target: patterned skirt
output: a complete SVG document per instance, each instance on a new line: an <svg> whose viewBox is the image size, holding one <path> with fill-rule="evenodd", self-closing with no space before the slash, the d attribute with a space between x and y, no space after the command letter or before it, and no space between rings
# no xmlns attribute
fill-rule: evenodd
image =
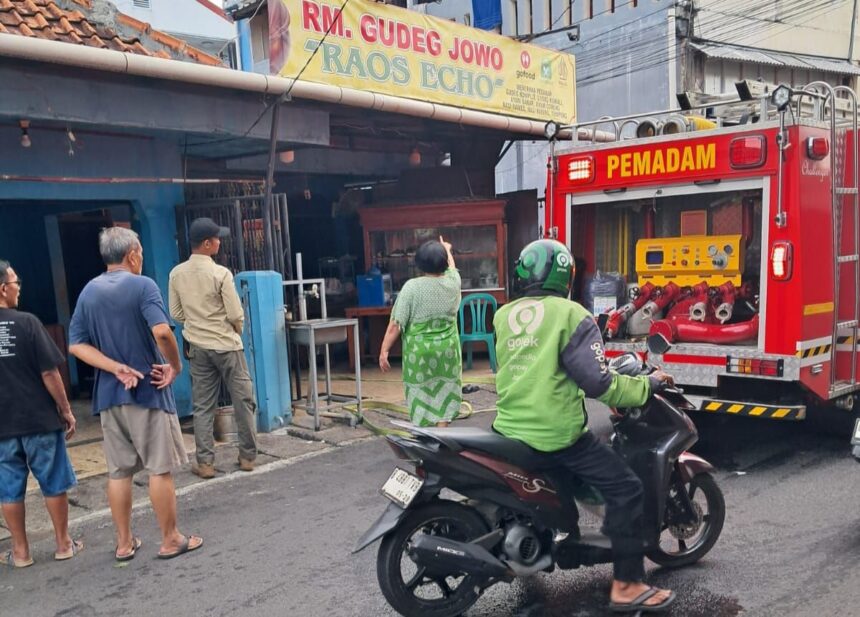
<svg viewBox="0 0 860 617"><path fill-rule="evenodd" d="M461 350L456 318L435 318L422 323L411 324L403 337L403 378L407 403L409 408L411 421L418 426L430 426L440 422L449 422L457 417L461 406L461 387L462 367Z"/></svg>

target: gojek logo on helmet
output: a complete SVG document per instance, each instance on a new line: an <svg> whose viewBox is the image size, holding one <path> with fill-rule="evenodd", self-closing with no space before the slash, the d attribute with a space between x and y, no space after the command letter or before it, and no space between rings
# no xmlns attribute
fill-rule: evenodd
<svg viewBox="0 0 860 617"><path fill-rule="evenodd" d="M512 310L508 317L508 325L515 338L507 340L507 346L511 351L519 348L536 347L539 343L539 339L533 335L540 326L544 317L544 307L541 302L534 300L523 300Z"/></svg>

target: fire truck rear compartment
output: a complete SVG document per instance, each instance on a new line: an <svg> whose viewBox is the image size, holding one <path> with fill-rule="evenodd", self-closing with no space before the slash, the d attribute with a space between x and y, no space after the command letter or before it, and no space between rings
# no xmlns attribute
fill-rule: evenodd
<svg viewBox="0 0 860 617"><path fill-rule="evenodd" d="M607 312L610 318L606 333L611 348L622 349L645 339L650 332L659 331L677 345L720 346L725 358L725 346L756 348L759 340L759 305L762 268L762 189L720 187L717 183L706 186L673 187L672 194L659 188L649 189L650 195L602 195L592 202L584 195L570 205L571 247L581 269L591 273L574 288L577 299L597 314ZM618 292L606 294L614 282ZM594 262L589 265L589 252Z"/></svg>

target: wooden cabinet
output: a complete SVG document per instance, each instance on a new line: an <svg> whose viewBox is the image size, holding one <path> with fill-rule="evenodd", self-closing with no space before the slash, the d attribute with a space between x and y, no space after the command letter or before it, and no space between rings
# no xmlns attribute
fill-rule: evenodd
<svg viewBox="0 0 860 617"><path fill-rule="evenodd" d="M414 266L414 251L423 243L443 236L452 246L456 263L461 276L463 292L489 292L501 303L507 299L505 200L464 200L457 202L430 203L364 207L358 211L364 231L365 265L368 269L374 265L391 274L394 291L398 291L407 280L420 274Z"/></svg>

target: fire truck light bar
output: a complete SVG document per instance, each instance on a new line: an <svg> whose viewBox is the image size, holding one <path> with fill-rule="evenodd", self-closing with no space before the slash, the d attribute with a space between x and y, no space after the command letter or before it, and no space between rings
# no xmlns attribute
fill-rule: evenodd
<svg viewBox="0 0 860 617"><path fill-rule="evenodd" d="M569 161L568 166L568 180L572 182L581 183L586 183L590 182L594 179L595 171L594 159L590 156L586 156Z"/></svg>
<svg viewBox="0 0 860 617"><path fill-rule="evenodd" d="M733 358L729 356L727 359L726 368L728 373L755 375L774 377L783 377L784 371L784 364L783 360L769 360L749 359Z"/></svg>

